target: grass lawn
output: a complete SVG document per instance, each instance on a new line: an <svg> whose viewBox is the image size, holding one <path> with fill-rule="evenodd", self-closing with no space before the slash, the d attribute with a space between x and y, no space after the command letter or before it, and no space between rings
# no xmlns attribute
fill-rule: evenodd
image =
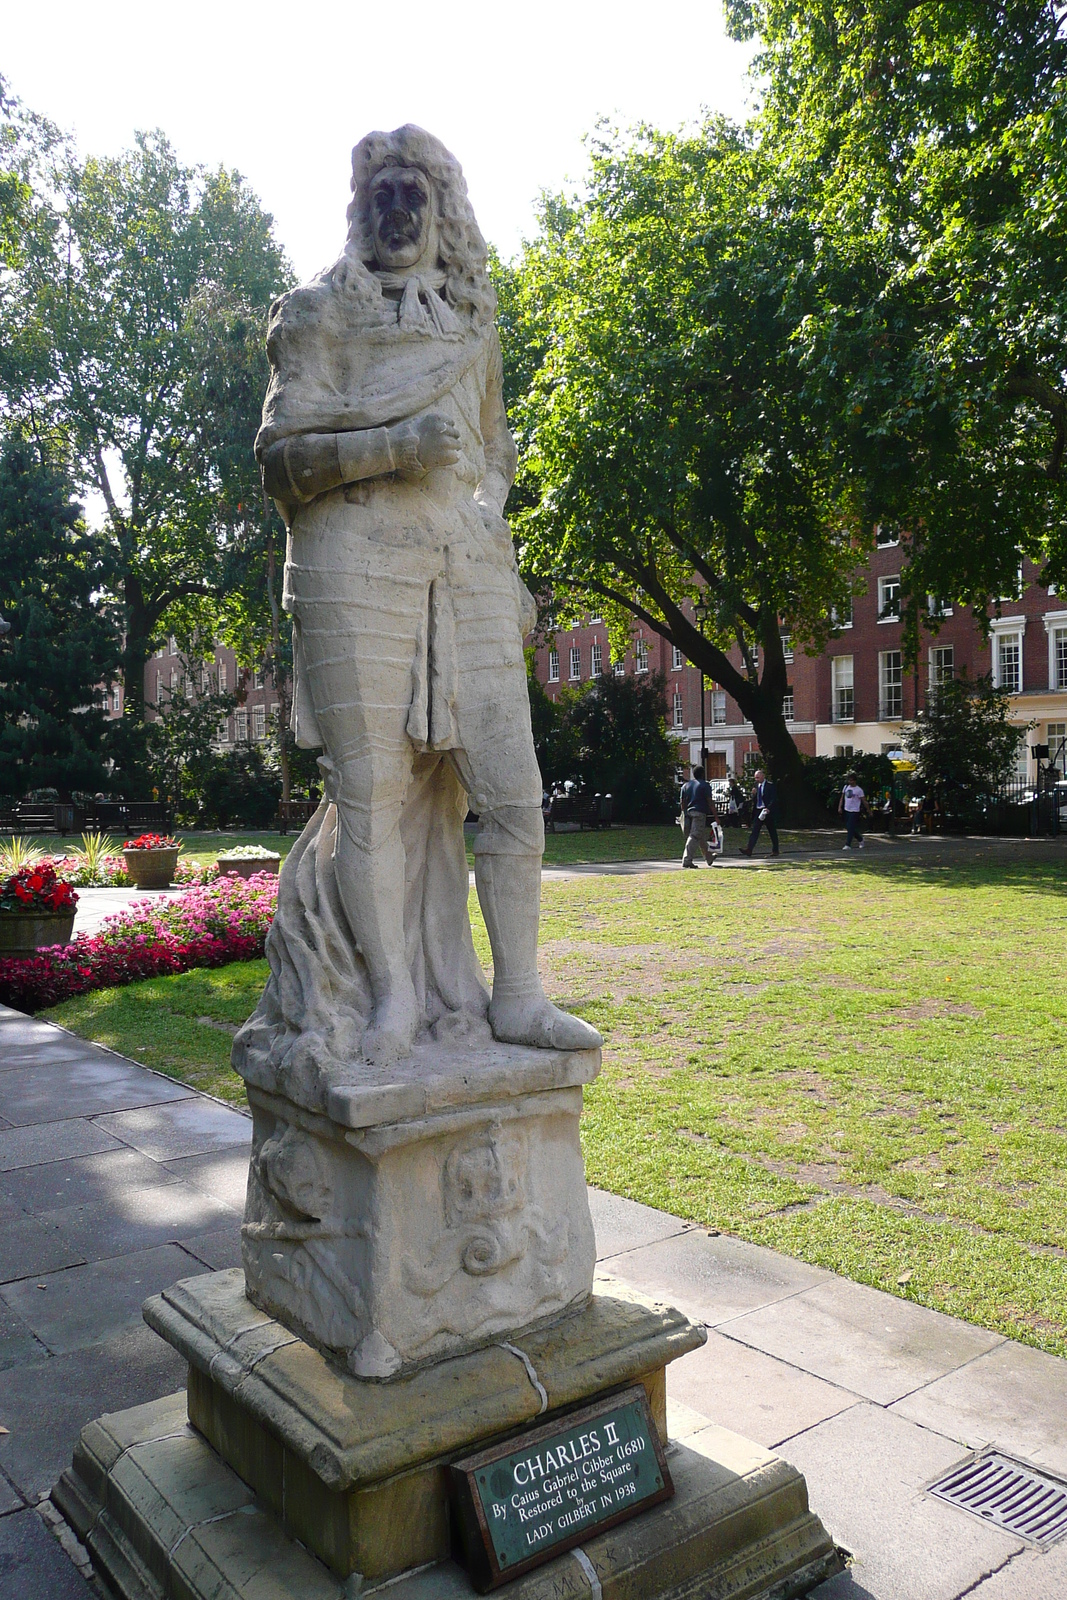
<svg viewBox="0 0 1067 1600"><path fill-rule="evenodd" d="M681 835L676 825L618 825L606 831L568 831L547 835L545 861L547 865L579 864L621 860L672 859L681 854ZM240 845L258 844L285 857L296 842L298 834L280 835L272 830L214 833L179 830L184 855L199 861L213 861L222 850ZM58 855L80 849L80 836L38 835L31 842L48 853ZM473 865L472 834L467 835L468 857Z"/></svg>
<svg viewBox="0 0 1067 1600"><path fill-rule="evenodd" d="M813 1262L1061 1354L1067 1354L1067 870L1057 859L945 863L878 858L797 861L778 870L584 877L545 883L542 945L545 980L552 994L599 1026L607 1039L604 1071L587 1093L583 1127L588 1176L598 1185ZM226 1098L241 1098L226 1065L230 1031L250 1011L266 973L261 962L91 995L54 1009L52 1019ZM485 932L474 908L478 946L486 957Z"/></svg>

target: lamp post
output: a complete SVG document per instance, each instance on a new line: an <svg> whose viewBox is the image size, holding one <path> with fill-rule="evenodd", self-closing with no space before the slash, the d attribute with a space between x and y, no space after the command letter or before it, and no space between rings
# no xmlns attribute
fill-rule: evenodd
<svg viewBox="0 0 1067 1600"><path fill-rule="evenodd" d="M705 676L702 661L700 667L700 717L701 731L699 763L705 770L705 780L707 777L706 765L707 761L705 719ZM694 610L702 641L704 638L704 626L708 611L708 605L706 599L700 598L694 604Z"/></svg>

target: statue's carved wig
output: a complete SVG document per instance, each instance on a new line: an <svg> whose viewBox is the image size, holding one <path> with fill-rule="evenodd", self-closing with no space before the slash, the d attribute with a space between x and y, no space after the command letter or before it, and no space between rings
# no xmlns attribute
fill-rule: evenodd
<svg viewBox="0 0 1067 1600"><path fill-rule="evenodd" d="M415 125L409 124L388 133L377 131L367 134L352 151L352 199L347 210L348 230L345 254L351 266L357 263L365 268L376 259L369 219L370 186L377 173L386 167L416 167L426 174L434 191L439 243L439 257L446 274L445 295L456 311L468 311L476 325L492 321L497 299L487 274L487 248L469 200L466 183L459 163L438 139Z"/></svg>

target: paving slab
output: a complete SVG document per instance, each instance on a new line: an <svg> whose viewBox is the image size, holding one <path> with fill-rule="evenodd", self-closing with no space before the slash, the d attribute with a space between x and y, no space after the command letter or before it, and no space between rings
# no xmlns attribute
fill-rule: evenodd
<svg viewBox="0 0 1067 1600"><path fill-rule="evenodd" d="M64 1065L69 1062L79 1060L93 1061L115 1059L111 1053L80 1040L71 1035L61 1034L57 1037L33 1043L23 1043L16 1048L4 1049L5 1032L0 1028L0 1073L21 1071L31 1065Z"/></svg>
<svg viewBox="0 0 1067 1600"><path fill-rule="evenodd" d="M775 1448L794 1435L859 1402L859 1396L710 1330L706 1345L671 1363L667 1371L668 1402L677 1402L766 1447Z"/></svg>
<svg viewBox="0 0 1067 1600"><path fill-rule="evenodd" d="M54 1122L0 1130L0 1173L119 1148L120 1141L97 1124L81 1118L65 1118Z"/></svg>
<svg viewBox="0 0 1067 1600"><path fill-rule="evenodd" d="M897 1402L892 1409L897 1413L977 1449L988 1443L1052 1473L1067 1477L1067 1361L1012 1341L1006 1341L985 1354Z"/></svg>
<svg viewBox="0 0 1067 1600"><path fill-rule="evenodd" d="M208 1154L168 1161L165 1170L177 1178L212 1195L241 1213L244 1209L247 1187L249 1160L248 1149L243 1145Z"/></svg>
<svg viewBox="0 0 1067 1600"><path fill-rule="evenodd" d="M28 1215L23 1215L17 1218L5 1220L0 1228L0 1284L83 1264L88 1259L69 1238L64 1237L50 1222Z"/></svg>
<svg viewBox="0 0 1067 1600"><path fill-rule="evenodd" d="M1061 1542L1045 1550L1026 1549L968 1593L967 1600L1062 1600L1067 1594L1067 1547Z"/></svg>
<svg viewBox="0 0 1067 1600"><path fill-rule="evenodd" d="M144 1300L172 1285L178 1279L197 1275L202 1269L200 1263L174 1243L0 1287L0 1296L54 1354L64 1354L110 1338L127 1326L139 1324Z"/></svg>
<svg viewBox="0 0 1067 1600"><path fill-rule="evenodd" d="M47 1349L17 1313L0 1299L0 1372L9 1368L38 1361L47 1355Z"/></svg>
<svg viewBox="0 0 1067 1600"><path fill-rule="evenodd" d="M596 1238L597 1258L603 1260L622 1252L667 1239L684 1231L686 1225L670 1214L591 1187L588 1192Z"/></svg>
<svg viewBox="0 0 1067 1600"><path fill-rule="evenodd" d="M240 1240L240 1216L236 1216L229 1228L181 1239L182 1247L213 1272L242 1267Z"/></svg>
<svg viewBox="0 0 1067 1600"><path fill-rule="evenodd" d="M91 1600L92 1591L35 1510L24 1510L0 1520L0 1600Z"/></svg>
<svg viewBox="0 0 1067 1600"><path fill-rule="evenodd" d="M180 1182L141 1188L115 1188L104 1203L96 1201L43 1213L41 1223L55 1230L61 1240L84 1261L91 1262L144 1250L194 1234L209 1233L228 1227L235 1234L240 1226L240 1214L208 1194ZM3 1234L0 1230L0 1266L4 1259Z"/></svg>
<svg viewBox="0 0 1067 1600"><path fill-rule="evenodd" d="M874 1405L863 1402L794 1438L779 1453L806 1476L810 1501L837 1542L853 1553L851 1571L814 1590L813 1600L937 1600L955 1600L1025 1547L1021 1541L923 1492L927 1484L965 1455L958 1444Z"/></svg>
<svg viewBox="0 0 1067 1600"><path fill-rule="evenodd" d="M238 1145L250 1145L252 1124L250 1117L197 1094L181 1101L99 1116L94 1125L153 1159L161 1162L184 1156L198 1155Z"/></svg>
<svg viewBox="0 0 1067 1600"><path fill-rule="evenodd" d="M760 1307L788 1300L831 1276L826 1271L727 1236L710 1236L704 1228L693 1228L661 1242L613 1256L606 1271L656 1296L669 1298L690 1317L714 1327Z"/></svg>
<svg viewBox="0 0 1067 1600"><path fill-rule="evenodd" d="M92 1115L196 1098L193 1090L160 1075L142 1070L120 1058L103 1052L98 1058L73 1060L62 1064L62 1108L67 1117ZM57 1105L57 1063L25 1067L19 1071L0 1074L0 1114L15 1127L54 1121Z"/></svg>
<svg viewBox="0 0 1067 1600"><path fill-rule="evenodd" d="M728 1324L729 1336L787 1361L800 1368L885 1406L1004 1342L1001 1336L890 1295L835 1277L785 1301L761 1308Z"/></svg>
<svg viewBox="0 0 1067 1600"><path fill-rule="evenodd" d="M187 1366L171 1347L140 1322L108 1340L71 1353L46 1358L0 1373L0 1422L11 1431L0 1437L0 1465L23 1494L34 1501L49 1490L69 1464L82 1426L105 1412L121 1410L184 1388ZM39 1594L30 1587L22 1592L26 1600ZM183 1271L189 1275L188 1261Z"/></svg>
<svg viewBox="0 0 1067 1600"><path fill-rule="evenodd" d="M63 1207L89 1204L106 1206L116 1190L171 1184L179 1181L176 1174L132 1149L118 1146L100 1153L20 1168L0 1175L0 1193L6 1204L37 1215Z"/></svg>

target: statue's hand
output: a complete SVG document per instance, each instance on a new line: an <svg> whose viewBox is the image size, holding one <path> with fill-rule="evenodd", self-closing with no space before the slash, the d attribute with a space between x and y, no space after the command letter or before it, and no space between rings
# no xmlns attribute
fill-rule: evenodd
<svg viewBox="0 0 1067 1600"><path fill-rule="evenodd" d="M436 413L428 413L411 422L402 423L389 430L390 444L399 474L405 478L418 480L435 468L454 466L458 462L460 450L460 438L455 426L448 418Z"/></svg>

